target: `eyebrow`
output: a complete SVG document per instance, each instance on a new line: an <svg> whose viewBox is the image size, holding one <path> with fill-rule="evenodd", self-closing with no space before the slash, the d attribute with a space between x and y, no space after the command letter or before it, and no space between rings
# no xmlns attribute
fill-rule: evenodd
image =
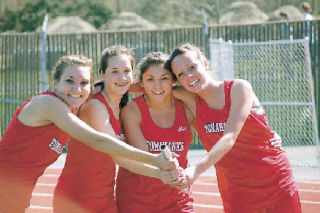
<svg viewBox="0 0 320 213"><path fill-rule="evenodd" d="M112 67L111 69L113 70L117 69L121 69L118 67ZM127 67L123 67L126 69L130 69L132 67L125 66Z"/></svg>

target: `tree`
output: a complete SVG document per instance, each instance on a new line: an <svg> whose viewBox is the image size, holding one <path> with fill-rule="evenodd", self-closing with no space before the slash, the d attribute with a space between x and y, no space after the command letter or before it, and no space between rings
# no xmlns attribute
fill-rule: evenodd
<svg viewBox="0 0 320 213"><path fill-rule="evenodd" d="M52 18L59 16L79 16L85 20L92 24L97 28L112 18L112 11L104 6L104 5L87 0L84 2L81 0L68 1L60 0L53 1L37 0L35 1L29 0L22 9L14 10L6 9L4 13L0 17L0 29L2 32L7 31L13 31L22 32L35 31L42 23L45 15L48 14Z"/></svg>

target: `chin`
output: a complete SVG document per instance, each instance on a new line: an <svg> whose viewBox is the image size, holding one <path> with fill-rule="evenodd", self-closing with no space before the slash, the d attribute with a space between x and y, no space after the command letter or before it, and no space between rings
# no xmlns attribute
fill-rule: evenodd
<svg viewBox="0 0 320 213"><path fill-rule="evenodd" d="M120 95L124 95L128 90L129 89L124 89L126 90L118 91L119 96Z"/></svg>

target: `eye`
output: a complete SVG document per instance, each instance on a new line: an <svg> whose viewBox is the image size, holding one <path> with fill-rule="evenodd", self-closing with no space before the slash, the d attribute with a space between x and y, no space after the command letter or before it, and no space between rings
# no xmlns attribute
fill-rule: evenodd
<svg viewBox="0 0 320 213"><path fill-rule="evenodd" d="M67 79L64 81L70 84L74 82L72 79Z"/></svg>
<svg viewBox="0 0 320 213"><path fill-rule="evenodd" d="M123 71L126 73L130 73L132 71L128 69Z"/></svg>
<svg viewBox="0 0 320 213"><path fill-rule="evenodd" d="M179 78L183 76L185 74L183 72L179 72L181 73L177 73L179 74L177 75Z"/></svg>
<svg viewBox="0 0 320 213"><path fill-rule="evenodd" d="M110 73L114 74L118 73L118 70L112 70L112 72Z"/></svg>
<svg viewBox="0 0 320 213"><path fill-rule="evenodd" d="M188 69L188 71L193 71L194 70L194 66L190 66Z"/></svg>
<svg viewBox="0 0 320 213"><path fill-rule="evenodd" d="M160 80L168 80L170 78L166 77L164 77Z"/></svg>
<svg viewBox="0 0 320 213"><path fill-rule="evenodd" d="M81 84L83 86L85 86L89 84L89 82L87 81L82 81Z"/></svg>

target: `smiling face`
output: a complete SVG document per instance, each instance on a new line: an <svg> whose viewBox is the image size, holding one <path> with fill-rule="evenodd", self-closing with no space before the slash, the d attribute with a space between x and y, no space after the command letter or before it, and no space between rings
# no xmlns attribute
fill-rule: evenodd
<svg viewBox="0 0 320 213"><path fill-rule="evenodd" d="M198 93L204 89L208 84L208 77L205 66L205 63L199 59L195 53L191 51L188 51L183 54L179 55L176 56L172 61L171 65L173 73L176 75L177 79L185 89L189 91L194 93Z"/></svg>
<svg viewBox="0 0 320 213"><path fill-rule="evenodd" d="M133 81L132 68L130 59L128 55L124 54L118 56L114 56L108 59L108 65L104 73L101 73L101 77L103 78L106 83L106 87L105 90L109 92L107 93L117 94L122 96L123 95L127 92L130 86Z"/></svg>
<svg viewBox="0 0 320 213"><path fill-rule="evenodd" d="M172 74L161 65L152 65L143 73L142 77L142 81L141 85L144 89L147 96L149 102L154 103L161 104L159 103L164 103L171 100L172 89L173 81Z"/></svg>
<svg viewBox="0 0 320 213"><path fill-rule="evenodd" d="M88 98L90 91L91 66L73 65L66 68L62 74L58 82L55 82L55 91L60 99L61 99L67 104L70 109L75 108L80 106Z"/></svg>

